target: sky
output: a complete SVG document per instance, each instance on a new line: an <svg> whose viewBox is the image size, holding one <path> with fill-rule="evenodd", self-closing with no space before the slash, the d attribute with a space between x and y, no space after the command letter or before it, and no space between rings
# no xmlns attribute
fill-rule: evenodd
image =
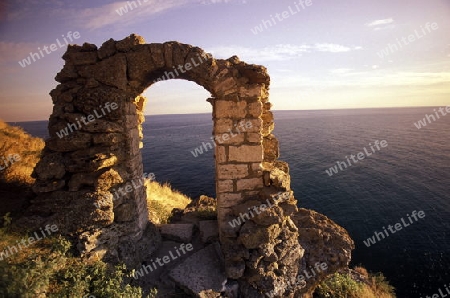
<svg viewBox="0 0 450 298"><path fill-rule="evenodd" d="M274 110L308 110L331 109L422 106L446 106L450 104L450 0L444 0L294 0L138 0L134 1L50 0L2 0L0 4L0 118L8 122L42 120L47 120L52 112L52 103L49 92L59 84L53 79L65 64L62 58L68 43L93 43L99 46L108 39L120 40L133 33L140 35L149 43L160 43L173 40L200 47L217 59L226 59L234 55L248 63L266 66L271 77L270 98ZM170 80L152 85L143 93L149 100L145 111L146 115L200 113L211 112L211 106L206 100L211 94L195 83L181 80ZM52 44L58 44L34 61L30 59L30 52L37 53Z"/></svg>

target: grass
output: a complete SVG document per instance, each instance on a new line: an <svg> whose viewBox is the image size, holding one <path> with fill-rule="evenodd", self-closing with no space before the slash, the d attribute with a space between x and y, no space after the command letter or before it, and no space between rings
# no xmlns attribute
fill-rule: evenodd
<svg viewBox="0 0 450 298"><path fill-rule="evenodd" d="M35 166L39 160L44 146L44 140L32 137L19 127L13 127L0 120L0 166L4 167L3 158L7 159L9 155L19 154L20 160L11 165L0 171L0 196L2 199L2 203L0 206L0 218L9 212L15 217L19 216L26 207L33 194L31 190L31 186L34 181L31 175Z"/></svg>
<svg viewBox="0 0 450 298"><path fill-rule="evenodd" d="M153 223L158 224L163 224L168 223L172 213L172 210L176 208L185 209L188 204L192 201L190 198L178 191L172 189L170 184L166 183L162 185L157 182L153 181L146 180L145 184L147 188L147 199L149 218Z"/></svg>
<svg viewBox="0 0 450 298"><path fill-rule="evenodd" d="M142 288L130 285L132 271L126 269L125 265L112 266L101 261L88 261L72 256L70 252L72 247L69 241L60 236L43 239L28 246L24 247L8 257L0 261L0 297L22 297L26 298L45 297L90 297L119 297L142 298ZM0 246L2 250L15 245L28 235L22 234L14 234L8 231L8 225L10 221L7 217L4 221L7 227L0 229ZM149 297L155 297L155 292L153 292Z"/></svg>
<svg viewBox="0 0 450 298"><path fill-rule="evenodd" d="M35 180L30 176L37 162L39 161L41 152L44 147L44 142L42 139L33 137L28 134L22 129L18 127L9 126L4 122L0 120L0 160L9 155L19 154L20 160L9 166L7 168L0 172L0 179L10 182L26 184L32 184ZM2 161L0 165L4 166Z"/></svg>
<svg viewBox="0 0 450 298"><path fill-rule="evenodd" d="M356 267L352 270L358 274L358 281L353 278L349 273L336 273L321 283L319 285L315 290L314 297L319 298L395 298L394 286L393 288L381 273L373 274L368 273L366 269L362 267Z"/></svg>

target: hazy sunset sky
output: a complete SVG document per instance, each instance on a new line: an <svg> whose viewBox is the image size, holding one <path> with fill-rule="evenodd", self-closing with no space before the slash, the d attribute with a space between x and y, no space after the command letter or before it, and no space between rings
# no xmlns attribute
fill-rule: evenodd
<svg viewBox="0 0 450 298"><path fill-rule="evenodd" d="M126 1L5 0L0 3L0 120L13 121L47 120L52 112L52 101L48 94L58 83L53 79L63 66L62 56L67 47L59 47L23 68L19 62L46 46L59 42L64 45L63 35L76 32L81 36L73 42L79 44L89 42L99 46L110 38L119 40L133 33L143 36L148 44L174 40L200 47L217 58L228 58L236 54L243 62L266 65L271 76L270 97L274 110L291 110L418 106L445 106L450 104L450 0L419 0L312 0L303 2L288 0L145 0L135 1L138 7L125 13L119 9L128 5ZM211 105L205 101L210 94L196 83L179 80L156 83L144 93L149 99L145 114L170 114L211 112Z"/></svg>

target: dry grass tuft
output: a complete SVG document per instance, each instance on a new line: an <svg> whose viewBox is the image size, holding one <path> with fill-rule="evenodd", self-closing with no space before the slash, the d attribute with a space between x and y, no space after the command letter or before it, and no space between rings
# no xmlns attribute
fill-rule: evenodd
<svg viewBox="0 0 450 298"><path fill-rule="evenodd" d="M7 158L8 155L13 155L18 154L21 159L0 172L0 179L8 183L32 184L35 180L30 176L36 164L39 160L44 146L44 142L42 139L33 137L26 133L22 128L10 126L4 122L0 120L0 166L4 167L3 157Z"/></svg>
<svg viewBox="0 0 450 298"><path fill-rule="evenodd" d="M172 189L169 183L166 183L162 185L154 181L146 180L145 184L147 188L147 199L149 218L152 222L156 224L167 223L171 215L173 209L177 208L181 209L185 209L188 204L191 203L191 199L178 191Z"/></svg>

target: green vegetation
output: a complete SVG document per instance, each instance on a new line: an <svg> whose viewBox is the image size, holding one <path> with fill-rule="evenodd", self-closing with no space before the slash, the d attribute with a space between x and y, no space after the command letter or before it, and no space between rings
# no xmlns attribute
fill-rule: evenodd
<svg viewBox="0 0 450 298"><path fill-rule="evenodd" d="M121 265L113 267L101 261L85 261L71 255L71 243L62 237L58 236L43 239L27 247L23 247L19 251L0 261L0 297L22 297L26 298L43 297L122 297L142 297L142 289L129 284L133 273ZM8 247L14 246L26 236L12 233L8 231L8 225L0 230L0 247L2 251ZM147 297L154 297L154 293ZM8 217L4 222L9 222Z"/></svg>
<svg viewBox="0 0 450 298"><path fill-rule="evenodd" d="M351 272L354 274L346 273L336 273L320 284L315 290L314 297L321 298L395 298L394 288L392 287L381 273L375 274L369 274L365 268L357 267Z"/></svg>

